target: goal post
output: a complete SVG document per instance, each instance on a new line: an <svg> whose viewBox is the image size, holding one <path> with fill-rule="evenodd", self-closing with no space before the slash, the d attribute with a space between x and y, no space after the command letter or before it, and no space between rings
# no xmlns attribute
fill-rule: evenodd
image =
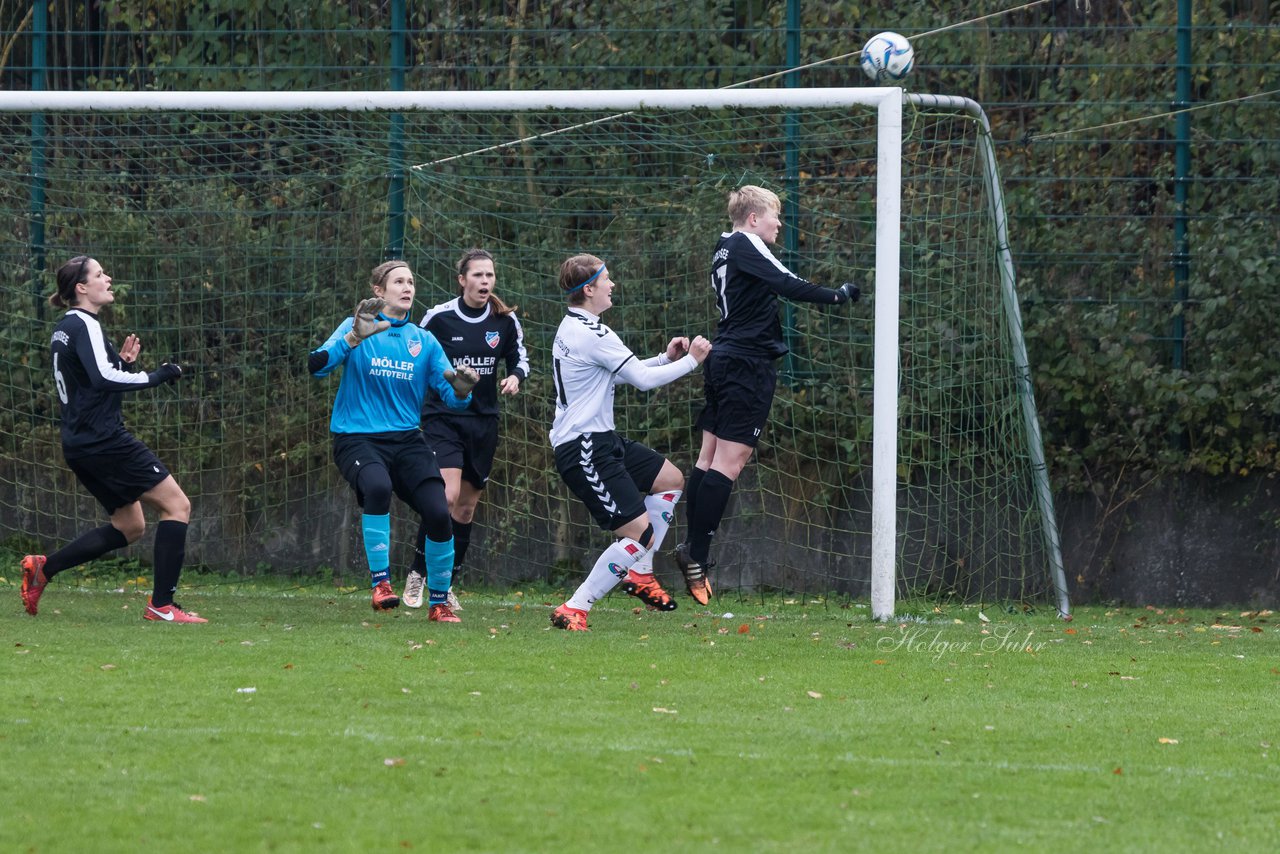
<svg viewBox="0 0 1280 854"><path fill-rule="evenodd" d="M10 221L45 227L11 229L0 252L26 283L49 278L37 259L88 252L129 273L142 300L124 299L123 313L147 335L156 324L166 348L200 362L180 401L157 394L129 424L171 437L174 469L197 504L195 549L210 567L251 570L253 561L291 569L351 562L349 499L327 464L325 424L332 391L276 364L336 325L385 246L380 227L391 215L409 218L405 255L418 273L420 307L451 297L450 260L470 245L485 245L498 257L499 291L519 304L536 345L556 323L552 263L579 250L628 260L616 268L629 301L608 319L638 351L684 329L711 332L704 257L725 225L724 196L737 183L799 188L801 257L781 259L800 274L831 285L856 277L874 315L799 310L794 331L804 351L784 378L758 466L744 481L720 542L737 540L721 570L739 573L726 587L869 595L875 618L891 619L899 592L985 601L1033 599L1050 593L1063 616L1069 606L1020 321L1003 205L986 118L971 100L906 94L897 88L465 92L0 92L0 120L5 120L3 198ZM531 513L527 524L482 506L491 563L507 566L577 560L575 544L590 536L547 474L545 401L539 400L537 349L529 388L504 414L504 446L523 462L501 462L489 493ZM65 496L70 483L57 467L55 411L41 397L42 341L34 334L25 368L4 376L0 505L18 511L43 477L52 495L39 510L4 514L24 533L52 538L93 507ZM668 455L687 470L699 389L687 380L678 388L619 400L622 432L655 431ZM4 306L31 315L32 292L5 284ZM405 211L387 210L392 175L407 176ZM993 349L995 337L1008 364L964 365L961 358ZM265 361L255 365L221 349L229 343L253 347ZM484 577L508 584L537 576L528 566ZM800 119L799 141L777 130L786 115ZM918 376L929 389L919 405L904 386ZM930 115L964 116L965 129L952 131ZM779 151L802 145L794 176ZM101 197L79 204L76 190L97 188ZM949 412L916 414L941 399Z"/></svg>

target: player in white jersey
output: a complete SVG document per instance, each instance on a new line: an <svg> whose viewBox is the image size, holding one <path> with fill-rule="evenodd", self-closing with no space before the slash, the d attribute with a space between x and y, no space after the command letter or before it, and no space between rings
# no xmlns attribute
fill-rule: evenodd
<svg viewBox="0 0 1280 854"><path fill-rule="evenodd" d="M612 305L613 283L602 259L585 253L570 258L561 265L558 285L568 295L568 312L558 329L553 348L553 376L556 393L556 412L550 435L558 471L573 493L581 499L601 527L612 532L618 539L599 556L585 581L551 616L552 625L569 631L586 631L590 607L622 580L626 591L659 610L673 610L677 605L652 576L634 572L635 566L649 551L656 551L665 535L685 482L679 469L655 451L615 433L613 406L615 384L626 383L646 391L671 382L693 371L709 354L712 345L702 336L672 338L663 354L641 361L600 318Z"/></svg>

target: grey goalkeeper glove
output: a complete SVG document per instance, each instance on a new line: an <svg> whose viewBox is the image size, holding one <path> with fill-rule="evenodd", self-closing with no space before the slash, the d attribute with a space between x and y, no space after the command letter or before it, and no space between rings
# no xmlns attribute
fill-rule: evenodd
<svg viewBox="0 0 1280 854"><path fill-rule="evenodd" d="M479 380L479 376L473 368L467 365L461 365L454 369L445 371L443 375L446 381L450 383L456 395L460 400L467 397Z"/></svg>
<svg viewBox="0 0 1280 854"><path fill-rule="evenodd" d="M839 296L837 303L856 302L860 299L860 290L858 286L851 282L846 282L836 289Z"/></svg>
<svg viewBox="0 0 1280 854"><path fill-rule="evenodd" d="M390 320L379 320L377 316L385 306L385 300L380 298L369 298L357 303L353 313L353 322L351 333L359 342L390 327Z"/></svg>

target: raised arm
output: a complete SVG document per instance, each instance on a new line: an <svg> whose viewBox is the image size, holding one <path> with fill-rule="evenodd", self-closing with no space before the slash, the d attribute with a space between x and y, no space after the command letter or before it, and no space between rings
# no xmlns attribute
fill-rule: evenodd
<svg viewBox="0 0 1280 854"><path fill-rule="evenodd" d="M711 343L701 336L697 336L691 343L686 354L672 361L662 361L668 356L667 352L649 360L641 361L633 358L624 363L616 374L617 381L624 382L642 390L649 390L669 383L693 371L705 358L711 348ZM681 339L674 339L667 349L669 353L674 344Z"/></svg>

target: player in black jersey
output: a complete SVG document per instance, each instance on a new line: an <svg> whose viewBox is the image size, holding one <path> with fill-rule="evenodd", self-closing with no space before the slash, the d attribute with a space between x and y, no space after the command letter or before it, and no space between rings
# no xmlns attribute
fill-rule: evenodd
<svg viewBox="0 0 1280 854"><path fill-rule="evenodd" d="M774 192L749 184L731 192L727 203L733 231L721 234L713 253L711 279L720 316L713 342L714 347L704 366L705 405L695 424L703 432L699 457L688 479L687 499L689 530L687 542L676 547L675 555L691 595L701 604L707 604L712 591L706 575L711 541L722 519L734 483L755 449L771 409L777 377L776 359L788 352L781 330L778 298L831 305L857 301L860 295L857 286L849 282L836 289L823 288L795 275L778 261L768 247L776 241L781 226L779 198Z"/></svg>
<svg viewBox="0 0 1280 854"><path fill-rule="evenodd" d="M475 511L490 474L499 438L498 395L516 395L530 371L522 328L514 307L509 307L494 293L496 274L493 256L485 249L473 248L465 251L457 263L458 297L433 307L419 323L433 334L454 366L470 365L481 378L473 390L471 405L461 412L447 408L436 393L430 391L423 408L422 429L436 456L445 483L454 539L454 585L470 543ZM417 550L406 579L403 601L407 607L421 607L426 566L422 552ZM461 608L451 589L448 602L455 611ZM501 362L506 374L499 382L497 368ZM420 531L415 542L424 543L425 531Z"/></svg>
<svg viewBox="0 0 1280 854"><path fill-rule="evenodd" d="M177 379L182 373L177 364L163 364L151 373L139 373L135 362L142 346L136 335L128 335L119 351L103 336L98 314L115 300L111 279L96 259L78 255L57 269L57 291L48 299L51 305L68 310L55 326L51 347L52 366L60 404L62 444L65 460L82 485L98 500L110 517L110 523L85 533L52 554L23 557L21 593L27 612L36 616L40 599L49 580L55 575L137 541L145 531L144 503L159 513L154 549L154 586L143 615L148 620L178 623L203 623L207 621L173 602L183 563L191 505L189 499L156 455L125 429L121 412L121 393L148 388Z"/></svg>

